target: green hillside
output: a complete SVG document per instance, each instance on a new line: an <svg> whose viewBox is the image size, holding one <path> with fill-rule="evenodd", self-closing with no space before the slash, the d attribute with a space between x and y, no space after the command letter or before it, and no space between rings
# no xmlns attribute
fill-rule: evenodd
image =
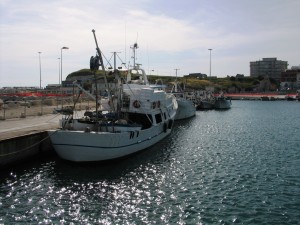
<svg viewBox="0 0 300 225"><path fill-rule="evenodd" d="M185 84L186 88L189 88L199 90L204 89L207 87L214 87L215 91L222 90L229 92L238 92L243 91L250 92L254 90L264 79L263 77L251 78L253 77L247 77L237 78L232 76L230 77L228 76L224 78L207 78L205 79L186 76L184 77L177 77L177 81ZM148 75L148 78L151 84L155 84L157 81L161 81L158 83L169 84L175 81L176 77L171 76ZM81 77L94 75L90 69L81 69L81 70L73 72L67 76L67 80L71 80L76 77L80 76ZM273 79L269 79L270 87L269 90L264 91L273 91L279 88L279 84ZM110 72L107 72L107 77L108 81L113 81L114 77L110 76ZM101 74L103 77L103 71L98 70L95 74L101 77ZM125 72L121 72L121 75L125 77Z"/></svg>

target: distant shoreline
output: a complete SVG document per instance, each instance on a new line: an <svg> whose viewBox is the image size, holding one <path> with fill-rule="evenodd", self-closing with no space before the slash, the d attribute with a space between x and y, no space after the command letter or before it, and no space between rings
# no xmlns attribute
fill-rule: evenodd
<svg viewBox="0 0 300 225"><path fill-rule="evenodd" d="M288 98L295 98L293 99L297 100L297 94L285 94L267 93L235 93L233 94L224 94L224 96L229 97L234 100L249 99L254 99L267 98L281 100L285 100Z"/></svg>

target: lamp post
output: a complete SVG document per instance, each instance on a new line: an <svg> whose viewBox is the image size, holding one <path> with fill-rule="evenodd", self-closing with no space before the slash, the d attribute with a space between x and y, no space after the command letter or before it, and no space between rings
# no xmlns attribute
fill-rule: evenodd
<svg viewBox="0 0 300 225"><path fill-rule="evenodd" d="M208 49L210 52L210 72L209 73L211 79L211 53L212 49Z"/></svg>
<svg viewBox="0 0 300 225"><path fill-rule="evenodd" d="M176 75L175 86L175 92L177 92L178 91L177 86L177 71L181 69L176 69L178 68L174 69L176 71Z"/></svg>
<svg viewBox="0 0 300 225"><path fill-rule="evenodd" d="M62 47L61 50L61 56L60 61L61 59L61 65L60 63L61 69L60 67L61 71L61 75L60 73L61 76L61 79L60 80L62 85L62 50L65 49L70 49L67 47Z"/></svg>
<svg viewBox="0 0 300 225"><path fill-rule="evenodd" d="M177 80L177 71L181 69L176 69L178 68L174 69L176 72L176 82Z"/></svg>
<svg viewBox="0 0 300 225"><path fill-rule="evenodd" d="M41 107L41 111L39 115L42 115L43 113L43 97L41 91L41 61L40 54L43 52L38 52L39 56L39 62L40 76L40 92L41 96L40 94L41 98L41 104L40 102ZM26 110L25 112L25 117L26 115ZM25 107L26 109L26 106Z"/></svg>
<svg viewBox="0 0 300 225"><path fill-rule="evenodd" d="M61 92L60 82L61 84L60 79L60 58L56 58L58 59L58 69L59 75L58 73L59 77L58 75L59 81L58 83L59 87L58 85L59 88L59 92L57 89L56 94L59 94L60 90ZM56 97L57 109L58 107L58 96L56 96Z"/></svg>
<svg viewBox="0 0 300 225"><path fill-rule="evenodd" d="M43 52L38 52L39 56L39 63L40 77L40 91L41 89L41 61L40 54Z"/></svg>
<svg viewBox="0 0 300 225"><path fill-rule="evenodd" d="M61 71L60 74L61 80L60 78L61 83L61 87L60 85L61 91L61 95L62 93L62 50L65 49L70 49L67 47L62 47L61 50L61 58L60 56L61 62L60 64L61 68L60 66ZM62 100L61 103L63 109L63 96L61 99Z"/></svg>
<svg viewBox="0 0 300 225"><path fill-rule="evenodd" d="M60 84L60 58L58 58L58 64L59 78L59 83L57 84Z"/></svg>

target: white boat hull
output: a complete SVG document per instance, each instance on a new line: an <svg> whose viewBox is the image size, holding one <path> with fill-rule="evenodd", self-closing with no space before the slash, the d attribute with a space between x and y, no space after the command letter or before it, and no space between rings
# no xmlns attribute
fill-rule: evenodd
<svg viewBox="0 0 300 225"><path fill-rule="evenodd" d="M67 160L78 162L99 161L110 160L120 158L137 152L147 148L153 145L161 140L171 133L171 130L173 123L171 119L169 124L163 123L145 130L125 132L116 133L108 132L89 132L81 131L59 130L52 130L48 132L55 150L60 157Z"/></svg>
<svg viewBox="0 0 300 225"><path fill-rule="evenodd" d="M162 90L155 90L150 87L145 71L134 63L133 68L127 71L126 80L122 79L118 70L114 69L115 81L112 89L105 79L105 81L108 98L101 99L99 104L98 96L92 97L99 108L96 112L86 112L83 118L76 118L72 109L61 121L61 129L48 131L53 146L58 155L64 159L77 162L102 161L120 158L137 152L147 148L157 143L171 133L174 120L178 106L174 94L168 94ZM97 70L102 59L101 52L97 46L97 57L91 57L90 64L91 70ZM137 44L135 44L133 49L137 48Z"/></svg>
<svg viewBox="0 0 300 225"><path fill-rule="evenodd" d="M175 118L175 120L177 120L189 118L195 116L196 110L196 109L192 101L185 99L181 98L183 99L177 99L178 107Z"/></svg>

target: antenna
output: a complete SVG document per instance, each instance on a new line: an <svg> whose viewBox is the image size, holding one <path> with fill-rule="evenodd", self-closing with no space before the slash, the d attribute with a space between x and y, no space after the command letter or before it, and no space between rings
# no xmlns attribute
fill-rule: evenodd
<svg viewBox="0 0 300 225"><path fill-rule="evenodd" d="M136 49L139 48L137 42L136 42L133 44L134 45L129 48L133 49L133 58L132 56L133 60L133 68L137 67L136 66Z"/></svg>
<svg viewBox="0 0 300 225"><path fill-rule="evenodd" d="M125 52L125 63L127 60L127 50L126 52L127 46L127 31L126 20L125 23L125 50L124 48Z"/></svg>
<svg viewBox="0 0 300 225"><path fill-rule="evenodd" d="M173 69L176 71L176 75L175 86L175 92L177 92L177 71L181 69L175 68L177 69Z"/></svg>
<svg viewBox="0 0 300 225"><path fill-rule="evenodd" d="M137 33L136 42L134 43L137 43L138 39L138 31Z"/></svg>

